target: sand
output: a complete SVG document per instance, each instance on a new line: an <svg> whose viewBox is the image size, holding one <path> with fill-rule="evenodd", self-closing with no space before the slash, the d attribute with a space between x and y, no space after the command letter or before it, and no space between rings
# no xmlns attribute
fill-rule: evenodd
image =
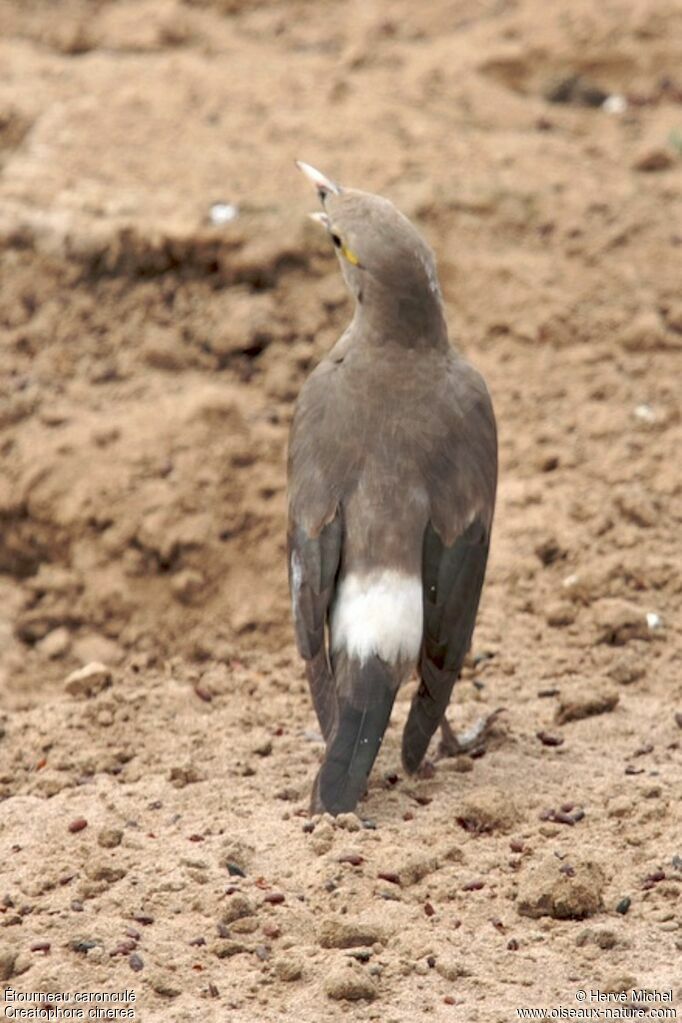
<svg viewBox="0 0 682 1023"><path fill-rule="evenodd" d="M70 992L76 1009L75 992L119 992L140 1021L453 1020L508 1023L520 1008L578 1008L580 989L631 1000L631 988L682 991L680 525L680 469L682 18L674 0L615 4L389 0L373 3L3 1L0 17L0 982L18 992ZM504 706L483 755L438 761L424 777L408 779L400 767L399 738L412 691L406 686L357 816L309 819L306 807L322 747L292 637L285 573L285 447L294 399L307 373L343 329L350 309L329 244L305 215L316 203L292 162L299 156L349 185L387 194L416 222L436 250L453 340L489 381L501 432L500 492L488 577L473 647L449 714L457 730ZM215 203L235 204L237 218L215 226L209 214Z"/></svg>

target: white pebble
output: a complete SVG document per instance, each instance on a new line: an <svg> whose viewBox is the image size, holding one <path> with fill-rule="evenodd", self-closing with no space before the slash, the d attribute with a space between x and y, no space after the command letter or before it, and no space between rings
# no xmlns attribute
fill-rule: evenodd
<svg viewBox="0 0 682 1023"><path fill-rule="evenodd" d="M239 213L238 207L232 203L227 203L219 202L214 204L210 207L209 216L211 223L215 226L221 226L230 222L238 217Z"/></svg>
<svg viewBox="0 0 682 1023"><path fill-rule="evenodd" d="M660 615L654 612L648 612L646 615L646 620L648 628L654 631L662 629L664 626L663 620Z"/></svg>
<svg viewBox="0 0 682 1023"><path fill-rule="evenodd" d="M606 98L602 104L602 109L606 112L615 115L619 115L625 112L628 105L627 100L622 94L611 94Z"/></svg>
<svg viewBox="0 0 682 1023"><path fill-rule="evenodd" d="M655 423L658 417L657 414L650 404L641 404L636 406L633 413L635 417L644 422L649 423Z"/></svg>

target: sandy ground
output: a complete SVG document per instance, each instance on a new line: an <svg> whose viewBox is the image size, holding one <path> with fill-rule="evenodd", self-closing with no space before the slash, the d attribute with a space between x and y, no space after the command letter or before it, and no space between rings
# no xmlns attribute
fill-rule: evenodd
<svg viewBox="0 0 682 1023"><path fill-rule="evenodd" d="M478 0L319 2L0 0L0 982L19 992L125 992L140 1020L382 1020L512 1021L519 1007L579 1009L579 989L631 1000L631 988L682 992L680 527L680 359L682 352L682 12L673 0L610 3ZM485 755L437 762L432 777L406 779L399 765L399 737L411 691L402 694L358 817L308 820L306 803L321 749L290 627L284 563L285 445L293 401L307 372L342 330L350 312L332 254L305 214L315 203L292 162L304 157L343 182L389 195L419 224L437 252L454 340L487 376L501 427L501 484L489 574L472 653L450 713L457 728L504 706ZM238 219L213 227L208 213L215 202L237 203Z"/></svg>

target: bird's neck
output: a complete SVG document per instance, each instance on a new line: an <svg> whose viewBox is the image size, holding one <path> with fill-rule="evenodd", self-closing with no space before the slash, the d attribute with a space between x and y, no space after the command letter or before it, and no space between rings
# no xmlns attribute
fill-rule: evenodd
<svg viewBox="0 0 682 1023"><path fill-rule="evenodd" d="M438 296L430 293L428 296L421 295L413 298L409 296L358 296L351 328L354 336L365 344L382 346L388 343L395 343L410 348L439 348L448 346L448 333L442 304Z"/></svg>

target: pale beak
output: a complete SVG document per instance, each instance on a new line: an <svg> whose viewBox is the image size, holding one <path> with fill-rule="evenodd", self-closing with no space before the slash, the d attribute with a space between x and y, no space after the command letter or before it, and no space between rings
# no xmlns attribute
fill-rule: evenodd
<svg viewBox="0 0 682 1023"><path fill-rule="evenodd" d="M342 192L342 187L327 177L318 170L305 162L297 160L296 164L316 188L322 202L329 194L338 195Z"/></svg>

